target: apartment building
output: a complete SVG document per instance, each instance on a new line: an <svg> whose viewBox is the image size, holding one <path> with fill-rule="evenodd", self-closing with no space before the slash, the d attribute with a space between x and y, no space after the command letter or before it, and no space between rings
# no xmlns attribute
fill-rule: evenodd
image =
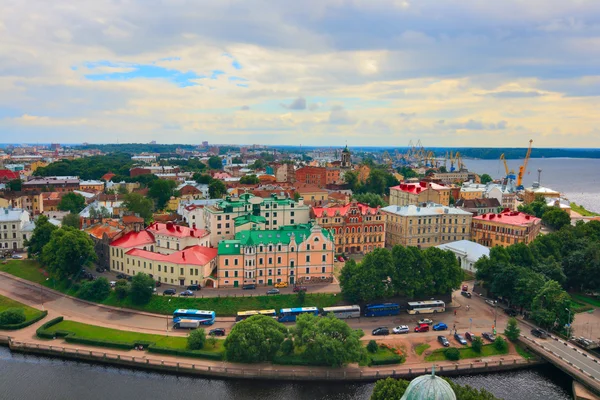
<svg viewBox="0 0 600 400"><path fill-rule="evenodd" d="M456 201L455 206L473 214L474 215L480 215L490 213L495 213L502 209L501 205L497 198L479 198L475 199L460 199Z"/></svg>
<svg viewBox="0 0 600 400"><path fill-rule="evenodd" d="M79 190L80 181L78 177L44 177L30 180L22 183L22 190L28 192L33 192L50 191L62 193L76 191L74 190Z"/></svg>
<svg viewBox="0 0 600 400"><path fill-rule="evenodd" d="M3 205L7 207L11 207L15 209L22 209L28 211L32 215L38 215L44 211L44 204L43 197L41 192L8 192L3 195L6 201Z"/></svg>
<svg viewBox="0 0 600 400"><path fill-rule="evenodd" d="M25 241L30 239L36 225L30 220L30 215L28 211L9 207L10 208L0 208L0 250L22 251L25 246Z"/></svg>
<svg viewBox="0 0 600 400"><path fill-rule="evenodd" d="M525 204L529 204L534 201L535 201L536 197L541 196L545 198L559 198L561 197L560 193L552 189L545 187L540 186L538 182L534 182L533 186L525 189L523 196L523 200Z"/></svg>
<svg viewBox="0 0 600 400"><path fill-rule="evenodd" d="M502 184L503 185L498 184L488 183L486 189L484 196L489 199L496 198L500 202L502 209L516 210L517 206L516 189L516 185Z"/></svg>
<svg viewBox="0 0 600 400"><path fill-rule="evenodd" d="M516 211L506 210L498 214L493 213L473 217L472 226L472 240L480 244L491 248L498 245L506 247L513 244L520 243L528 244L536 238L540 234L541 226L541 219Z"/></svg>
<svg viewBox="0 0 600 400"><path fill-rule="evenodd" d="M434 173L431 178L435 180L439 180L441 182L449 184L456 183L461 183L466 181L471 180L475 181L477 178L476 174L466 171L452 171L454 172L438 173Z"/></svg>
<svg viewBox="0 0 600 400"><path fill-rule="evenodd" d="M103 181L95 180L83 180L79 182L79 190L89 192L101 192L103 191L105 186Z"/></svg>
<svg viewBox="0 0 600 400"><path fill-rule="evenodd" d="M248 284L264 285L269 286L275 283L286 282L291 285L318 282L331 281L333 275L334 253L334 246L332 233L316 224L285 225L277 229L262 230L247 230L239 232L235 235L235 239L221 241L218 246L218 283L220 287L236 287Z"/></svg>
<svg viewBox="0 0 600 400"><path fill-rule="evenodd" d="M469 182L468 183L464 183L461 187L459 194L459 198L462 199L467 200L483 198L486 191L486 184L480 184Z"/></svg>
<svg viewBox="0 0 600 400"><path fill-rule="evenodd" d="M434 183L421 181L417 183L404 183L390 188L390 205L402 206L411 205L416 205L426 203L433 203L448 206L450 202L450 197L451 189L448 187Z"/></svg>
<svg viewBox="0 0 600 400"><path fill-rule="evenodd" d="M389 247L399 244L405 246L414 246L425 248L459 240L470 240L472 214L461 209L430 203L423 206L410 205L406 206L390 206L380 209L385 216L386 231L385 236L385 244Z"/></svg>
<svg viewBox="0 0 600 400"><path fill-rule="evenodd" d="M295 171L295 182L308 185L315 185L321 188L325 187L326 185L340 183L341 181L341 172L340 168L328 167L321 167L305 166Z"/></svg>
<svg viewBox="0 0 600 400"><path fill-rule="evenodd" d="M358 253L364 254L371 251L376 248L382 248L385 244L385 217L379 208L374 208L362 203L353 202L342 206L329 207L325 208L321 207L314 207L311 211L311 215L315 220L317 224L328 230L333 232L335 236L335 247L336 253L345 253L349 254Z"/></svg>

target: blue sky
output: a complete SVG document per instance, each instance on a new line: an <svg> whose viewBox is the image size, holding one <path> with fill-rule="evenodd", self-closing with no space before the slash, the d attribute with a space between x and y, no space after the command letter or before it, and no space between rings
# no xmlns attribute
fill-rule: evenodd
<svg viewBox="0 0 600 400"><path fill-rule="evenodd" d="M593 0L510 0L486 3L479 0L380 0L273 2L254 0L203 3L202 8L183 3L133 0L128 2L97 1L74 8L67 0L31 0L4 7L0 19L0 132L8 137L19 135L24 141L103 142L129 141L241 143L265 143L322 145L405 145L417 139L430 146L525 146L531 137L539 147L600 147L599 112L600 76L600 2Z"/></svg>

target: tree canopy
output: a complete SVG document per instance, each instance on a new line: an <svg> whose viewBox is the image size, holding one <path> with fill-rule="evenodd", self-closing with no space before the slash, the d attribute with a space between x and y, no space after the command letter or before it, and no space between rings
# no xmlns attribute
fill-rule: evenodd
<svg viewBox="0 0 600 400"><path fill-rule="evenodd" d="M220 157L216 156L211 156L208 161L208 165L211 169L215 169L219 170L223 168L222 160Z"/></svg>
<svg viewBox="0 0 600 400"><path fill-rule="evenodd" d="M41 261L47 265L49 271L60 279L74 277L78 276L81 270L84 266L92 264L97 258L96 254L94 250L94 245L88 234L71 227L62 227L52 231L49 242L43 247Z"/></svg>
<svg viewBox="0 0 600 400"><path fill-rule="evenodd" d="M551 207L545 211L542 217L542 222L546 225L555 230L559 230L563 227L571 224L571 218L567 212L557 207Z"/></svg>
<svg viewBox="0 0 600 400"><path fill-rule="evenodd" d="M66 215L65 215L62 220L62 226L67 226L72 227L76 229L80 229L80 218L78 214L70 213Z"/></svg>
<svg viewBox="0 0 600 400"><path fill-rule="evenodd" d="M138 193L130 193L125 196L125 200L122 205L130 212L137 215L145 220L147 224L152 218L153 209L154 205L151 199L145 197Z"/></svg>
<svg viewBox="0 0 600 400"><path fill-rule="evenodd" d="M209 194L210 198L215 199L221 198L222 197L227 193L227 189L225 185L221 180L213 179L209 185Z"/></svg>
<svg viewBox="0 0 600 400"><path fill-rule="evenodd" d="M154 200L156 205L156 209L162 210L165 206L168 201L175 193L176 181L164 179L160 179L153 182L150 186L148 192L148 196Z"/></svg>
<svg viewBox="0 0 600 400"><path fill-rule="evenodd" d="M480 180L482 184L486 184L493 181L492 177L488 174L483 174L480 176Z"/></svg>
<svg viewBox="0 0 600 400"><path fill-rule="evenodd" d="M226 351L226 356L227 360L235 362L253 363L270 361L279 349L288 334L288 330L284 325L270 317L265 315L256 315L238 323L232 328L224 343Z"/></svg>
<svg viewBox="0 0 600 400"><path fill-rule="evenodd" d="M388 206L381 195L372 193L364 193L362 194L357 194L352 196L353 200L355 200L360 203L367 204L371 207L383 207Z"/></svg>
<svg viewBox="0 0 600 400"><path fill-rule="evenodd" d="M35 227L30 240L26 241L25 245L27 246L28 257L31 258L37 255L41 255L42 249L50 240L52 232L59 228L49 222L48 217L44 215L40 215L35 222Z"/></svg>
<svg viewBox="0 0 600 400"><path fill-rule="evenodd" d="M256 175L252 174L253 175L246 175L241 177L239 182L241 183L239 184L258 184L260 181L258 177Z"/></svg>
<svg viewBox="0 0 600 400"><path fill-rule="evenodd" d="M10 181L9 181L7 185L10 191L21 191L22 189L22 180L20 179L14 179Z"/></svg>
<svg viewBox="0 0 600 400"><path fill-rule="evenodd" d="M208 184L212 181L212 177L210 175L206 174L199 173L195 173L193 176L193 180L197 182L199 184Z"/></svg>
<svg viewBox="0 0 600 400"><path fill-rule="evenodd" d="M149 302L153 294L153 290L155 286L155 282L153 278L148 275L144 273L139 273L133 276L130 287L129 292L131 299L134 304L142 305Z"/></svg>
<svg viewBox="0 0 600 400"><path fill-rule="evenodd" d="M81 194L70 192L63 195L59 204L58 205L58 209L62 211L68 211L72 213L78 213L82 211L85 207L85 199Z"/></svg>

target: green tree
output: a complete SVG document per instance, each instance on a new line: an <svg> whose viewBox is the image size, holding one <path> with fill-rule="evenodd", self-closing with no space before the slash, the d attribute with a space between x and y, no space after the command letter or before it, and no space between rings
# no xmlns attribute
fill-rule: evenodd
<svg viewBox="0 0 600 400"><path fill-rule="evenodd" d="M232 160L232 164L243 164L243 162L242 158L238 157L234 157Z"/></svg>
<svg viewBox="0 0 600 400"><path fill-rule="evenodd" d="M542 222L546 225L555 230L560 230L564 226L568 226L571 224L571 220L569 214L565 211L557 207L549 207L544 213L542 217Z"/></svg>
<svg viewBox="0 0 600 400"><path fill-rule="evenodd" d="M43 263L47 265L49 271L60 279L71 277L78 276L82 268L93 263L97 258L94 248L94 244L87 233L70 227L62 227L52 232L49 242L43 247L41 259Z"/></svg>
<svg viewBox="0 0 600 400"><path fill-rule="evenodd" d="M323 317L318 317L312 314L304 314L297 317L296 325L293 331L296 346L300 346L304 348L304 356L308 359L317 363L334 367L338 367L353 362L359 361L364 355L364 351L360 339L364 334L362 330L354 330L348 326L346 322L331 315Z"/></svg>
<svg viewBox="0 0 600 400"><path fill-rule="evenodd" d="M199 350L203 349L206 342L206 333L204 329L200 328L199 329L195 329L191 331L187 339L187 348L190 350Z"/></svg>
<svg viewBox="0 0 600 400"><path fill-rule="evenodd" d="M162 210L165 206L169 199L174 195L174 191L177 184L175 181L171 180L164 179L160 179L153 182L150 187L148 192L148 196L154 200L156 205L156 209Z"/></svg>
<svg viewBox="0 0 600 400"><path fill-rule="evenodd" d="M509 318L507 325L504 331L504 335L510 340L514 342L515 341L517 341L520 335L520 330L517 325L517 320L514 318Z"/></svg>
<svg viewBox="0 0 600 400"><path fill-rule="evenodd" d="M483 174L480 176L480 180L482 184L486 184L493 181L492 177L488 174Z"/></svg>
<svg viewBox="0 0 600 400"><path fill-rule="evenodd" d="M26 318L25 314L23 309L19 308L10 308L0 313L0 325L8 325L19 324L25 322Z"/></svg>
<svg viewBox="0 0 600 400"><path fill-rule="evenodd" d="M144 273L139 273L132 277L130 291L130 296L133 303L140 305L147 304L150 300L153 294L153 290L155 286L155 282L153 278L148 275Z"/></svg>
<svg viewBox="0 0 600 400"><path fill-rule="evenodd" d="M371 193L364 193L362 194L357 194L352 196L353 200L356 200L357 202L369 205L371 207L384 207L388 205L384 200L382 196L377 194Z"/></svg>
<svg viewBox="0 0 600 400"><path fill-rule="evenodd" d="M567 324L571 323L574 316L573 312L570 313L570 320L568 309L570 309L571 302L570 297L567 292L563 289L557 281L550 280L541 288L533 300L532 309L532 319L539 325L549 329L555 327L563 327Z"/></svg>
<svg viewBox="0 0 600 400"><path fill-rule="evenodd" d="M299 290L297 294L297 300L298 304L303 305L305 301L306 296L306 292L303 290Z"/></svg>
<svg viewBox="0 0 600 400"><path fill-rule="evenodd" d="M436 169L432 168L430 168L426 170L425 175L427 177L436 173L437 172Z"/></svg>
<svg viewBox="0 0 600 400"><path fill-rule="evenodd" d="M250 165L250 168L254 170L261 170L265 168L267 164L266 163L264 160L260 159L256 159L253 164Z"/></svg>
<svg viewBox="0 0 600 400"><path fill-rule="evenodd" d="M431 273L431 266L424 252L415 247L405 247L398 245L392 248L393 267L388 275L391 279L393 287L395 293L402 294L409 297L421 296L431 294L434 279Z"/></svg>
<svg viewBox="0 0 600 400"><path fill-rule="evenodd" d="M225 341L226 357L228 361L250 363L270 361L279 349L289 330L282 324L270 317L265 315L257 315L248 318L243 321L236 324L231 330Z"/></svg>
<svg viewBox="0 0 600 400"><path fill-rule="evenodd" d="M483 340L478 336L477 336L473 338L472 345L472 349L477 353L481 353L483 345Z"/></svg>
<svg viewBox="0 0 600 400"><path fill-rule="evenodd" d="M221 170L223 166L221 157L215 156L211 156L208 161L208 166L212 169Z"/></svg>
<svg viewBox="0 0 600 400"><path fill-rule="evenodd" d="M447 169L446 167L442 165L442 166L439 167L439 172L442 173L447 173Z"/></svg>
<svg viewBox="0 0 600 400"><path fill-rule="evenodd" d="M376 353L378 350L378 345L376 341L374 340L370 340L367 345L367 351L371 353Z"/></svg>
<svg viewBox="0 0 600 400"><path fill-rule="evenodd" d="M209 335L208 339L207 337L207 342L209 346L213 348L213 349L216 348L218 341L214 335Z"/></svg>
<svg viewBox="0 0 600 400"><path fill-rule="evenodd" d="M211 176L207 174L195 173L193 176L193 180L197 182L199 184L210 184L211 180L212 182L212 178Z"/></svg>
<svg viewBox="0 0 600 400"><path fill-rule="evenodd" d="M405 179L415 178L418 177L418 173L409 167L404 166L397 169L398 173L400 173L404 178Z"/></svg>
<svg viewBox="0 0 600 400"><path fill-rule="evenodd" d="M79 215L71 212L63 217L62 222L62 226L67 226L72 227L76 229L80 229L80 219Z"/></svg>
<svg viewBox="0 0 600 400"><path fill-rule="evenodd" d="M117 193L121 195L125 195L129 193L127 186L123 185L119 185L117 189Z"/></svg>
<svg viewBox="0 0 600 400"><path fill-rule="evenodd" d="M44 215L40 215L35 222L35 227L31 236L30 240L27 240L25 244L27 247L28 257L33 259L33 256L40 255L44 246L50 241L51 235L57 228L56 226L49 222L48 217Z"/></svg>
<svg viewBox="0 0 600 400"><path fill-rule="evenodd" d="M353 259L346 262L340 273L340 284L344 298L354 303L359 302L368 302L376 299L388 297L393 294L393 288L388 282L388 277L393 265L391 253L386 248L377 248L365 256L359 265Z"/></svg>
<svg viewBox="0 0 600 400"><path fill-rule="evenodd" d="M91 219L103 219L110 218L111 216L110 211L104 206L100 206L99 208L95 207L90 207L89 214Z"/></svg>
<svg viewBox="0 0 600 400"><path fill-rule="evenodd" d="M120 300L124 300L129 294L129 284L125 279L121 279L116 282L115 287L115 293L116 297Z"/></svg>
<svg viewBox="0 0 600 400"><path fill-rule="evenodd" d="M538 194L533 202L527 204L523 204L518 206L518 211L520 211L536 217L541 219L548 208L546 201L544 197Z"/></svg>
<svg viewBox="0 0 600 400"><path fill-rule="evenodd" d="M399 400L403 396L405 391L409 384L406 380L390 378L389 377L385 379L378 380L375 385L370 400Z"/></svg>
<svg viewBox="0 0 600 400"><path fill-rule="evenodd" d="M63 195L59 204L58 205L58 209L62 211L68 211L72 213L78 213L82 211L85 207L85 199L81 194L70 192Z"/></svg>
<svg viewBox="0 0 600 400"><path fill-rule="evenodd" d="M125 200L122 205L130 212L137 215L145 220L147 224L152 218L153 209L154 205L152 200L145 197L138 193L130 193L125 196Z"/></svg>
<svg viewBox="0 0 600 400"><path fill-rule="evenodd" d="M358 180L358 176L357 172L349 171L344 174L344 180L353 192L357 190L360 184Z"/></svg>
<svg viewBox="0 0 600 400"><path fill-rule="evenodd" d="M14 192L21 191L22 189L22 182L24 182L20 179L14 179L10 181L7 183L9 190Z"/></svg>
<svg viewBox="0 0 600 400"><path fill-rule="evenodd" d="M455 361L459 360L460 356L460 353L458 349L454 347L451 347L444 350L444 354L447 360Z"/></svg>
<svg viewBox="0 0 600 400"><path fill-rule="evenodd" d="M506 341L503 337L499 336L498 335L495 339L493 344L496 349L501 352L506 352L508 349L508 345Z"/></svg>
<svg viewBox="0 0 600 400"><path fill-rule="evenodd" d="M430 273L433 279L430 283L433 286L429 288L426 294L430 295L439 294L447 294L460 286L463 276L463 272L455 255L449 250L442 250L435 247L430 247L423 252L430 266Z"/></svg>
<svg viewBox="0 0 600 400"><path fill-rule="evenodd" d="M293 340L289 339L286 339L282 344L280 350L284 355L289 355L293 353L294 349L294 344Z"/></svg>
<svg viewBox="0 0 600 400"><path fill-rule="evenodd" d="M209 194L210 198L215 199L221 198L227 193L227 189L224 183L220 180L214 179L209 185Z"/></svg>
<svg viewBox="0 0 600 400"><path fill-rule="evenodd" d="M250 175L246 175L241 177L239 183L242 184L253 184L251 185L257 184L261 181L259 179L256 175L252 174Z"/></svg>
<svg viewBox="0 0 600 400"><path fill-rule="evenodd" d="M301 193L295 191L293 197L295 202L298 202L301 197L303 197L299 194Z"/></svg>
<svg viewBox="0 0 600 400"><path fill-rule="evenodd" d="M77 296L85 300L97 302L101 302L109 296L111 289L110 284L106 278L101 277L92 281L84 282L77 293Z"/></svg>

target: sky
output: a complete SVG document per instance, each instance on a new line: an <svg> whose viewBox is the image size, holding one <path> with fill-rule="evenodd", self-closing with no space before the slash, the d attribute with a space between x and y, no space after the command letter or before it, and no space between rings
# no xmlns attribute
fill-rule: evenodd
<svg viewBox="0 0 600 400"><path fill-rule="evenodd" d="M62 0L0 0L0 142L122 143L127 142L257 144L349 146L404 146L419 140L426 146L525 147L532 138L536 147L600 147L600 0L305 0L301 1L217 0L84 0L77 2Z"/></svg>

